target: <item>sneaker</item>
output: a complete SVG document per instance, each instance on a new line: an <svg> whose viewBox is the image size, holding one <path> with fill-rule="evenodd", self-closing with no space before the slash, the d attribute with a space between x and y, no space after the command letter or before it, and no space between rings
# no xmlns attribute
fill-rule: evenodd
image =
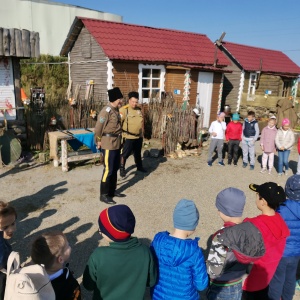
<svg viewBox="0 0 300 300"><path fill-rule="evenodd" d="M220 166L225 166L225 163L224 165L223 161L222 161L217 164Z"/></svg>
<svg viewBox="0 0 300 300"><path fill-rule="evenodd" d="M285 175L288 176L289 175L289 171L287 170L285 170Z"/></svg>
<svg viewBox="0 0 300 300"><path fill-rule="evenodd" d="M278 173L279 178L281 175L282 177L282 173Z"/></svg>
<svg viewBox="0 0 300 300"><path fill-rule="evenodd" d="M248 164L244 162L243 163L243 168L246 168Z"/></svg>
<svg viewBox="0 0 300 300"><path fill-rule="evenodd" d="M237 167L237 163L234 163L234 167Z"/></svg>
<svg viewBox="0 0 300 300"><path fill-rule="evenodd" d="M271 168L268 172L269 175L271 175Z"/></svg>
<svg viewBox="0 0 300 300"><path fill-rule="evenodd" d="M211 167L212 167L212 161L210 161L206 164Z"/></svg>
<svg viewBox="0 0 300 300"><path fill-rule="evenodd" d="M296 290L298 290L299 292L300 288L300 280L297 280L296 283Z"/></svg>
<svg viewBox="0 0 300 300"><path fill-rule="evenodd" d="M250 165L250 170L254 170L254 165Z"/></svg>
<svg viewBox="0 0 300 300"><path fill-rule="evenodd" d="M266 173L268 171L264 168L262 168L260 172L261 173Z"/></svg>
<svg viewBox="0 0 300 300"><path fill-rule="evenodd" d="M231 165L233 163L230 161L228 161L228 165Z"/></svg>

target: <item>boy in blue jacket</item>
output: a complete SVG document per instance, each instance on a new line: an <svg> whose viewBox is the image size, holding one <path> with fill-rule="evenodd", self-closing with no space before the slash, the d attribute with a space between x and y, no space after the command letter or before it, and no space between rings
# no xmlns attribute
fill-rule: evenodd
<svg viewBox="0 0 300 300"><path fill-rule="evenodd" d="M172 234L168 232L161 232L156 234L150 248L154 251L158 263L159 271L159 276L158 281L152 291L152 299L168 299L177 300L175 299L196 300L200 299L198 291L204 290L208 284L208 277L202 252L198 245L199 238L191 239L188 237L193 234L199 222L199 213L193 201L191 200L182 199L178 203L175 208L173 216L174 230Z"/></svg>
<svg viewBox="0 0 300 300"><path fill-rule="evenodd" d="M277 211L285 221L290 231L290 235L287 239L283 255L281 259L274 275L270 283L268 295L270 300L275 300L279 299L288 300L292 300L295 292L297 267L300 259L300 175L296 174L288 178L285 188L285 192L287 199L278 209Z"/></svg>

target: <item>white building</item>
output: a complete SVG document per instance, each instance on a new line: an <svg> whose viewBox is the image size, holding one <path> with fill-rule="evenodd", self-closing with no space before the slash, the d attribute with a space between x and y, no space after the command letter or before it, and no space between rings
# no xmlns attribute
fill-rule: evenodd
<svg viewBox="0 0 300 300"><path fill-rule="evenodd" d="M0 0L0 27L9 28L26 29L30 31L34 31L39 32L40 40L40 53L43 54L59 55L62 46L66 38L72 24L74 20L75 16L85 17L109 21L122 22L122 16L71 5L44 0Z"/></svg>

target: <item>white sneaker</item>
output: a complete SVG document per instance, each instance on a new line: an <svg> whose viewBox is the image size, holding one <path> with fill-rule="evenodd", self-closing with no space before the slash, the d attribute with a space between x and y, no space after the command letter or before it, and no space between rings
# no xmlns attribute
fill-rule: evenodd
<svg viewBox="0 0 300 300"><path fill-rule="evenodd" d="M260 173L266 173L267 170L264 168L262 169L261 169Z"/></svg>
<svg viewBox="0 0 300 300"><path fill-rule="evenodd" d="M282 173L278 173L278 176L282 176Z"/></svg>
<svg viewBox="0 0 300 300"><path fill-rule="evenodd" d="M269 175L271 175L271 168L268 172Z"/></svg>

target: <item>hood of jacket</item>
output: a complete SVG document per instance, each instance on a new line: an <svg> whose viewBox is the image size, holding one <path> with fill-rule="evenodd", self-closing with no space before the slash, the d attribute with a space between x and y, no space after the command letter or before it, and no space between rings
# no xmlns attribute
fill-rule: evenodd
<svg viewBox="0 0 300 300"><path fill-rule="evenodd" d="M284 207L289 210L289 213L294 216L295 216L295 218L300 220L300 201L291 200L287 199L278 209L277 212L280 213L283 208L284 210Z"/></svg>
<svg viewBox="0 0 300 300"><path fill-rule="evenodd" d="M199 238L191 239L185 239L185 240L170 236L170 232L161 232L156 234L152 243L152 247L154 248L157 259L164 264L170 266L175 267L181 264L190 258L195 252L199 246L198 245Z"/></svg>

